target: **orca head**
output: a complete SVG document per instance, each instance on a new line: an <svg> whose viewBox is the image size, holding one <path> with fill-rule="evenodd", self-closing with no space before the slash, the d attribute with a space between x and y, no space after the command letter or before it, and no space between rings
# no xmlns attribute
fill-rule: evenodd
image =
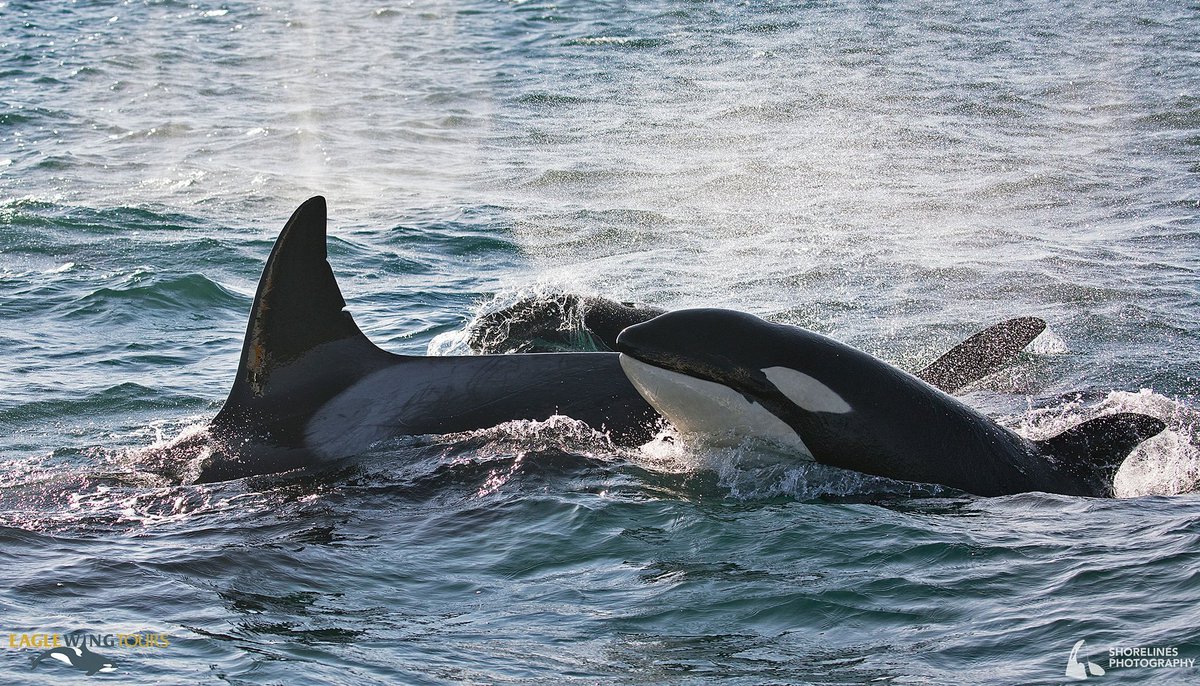
<svg viewBox="0 0 1200 686"><path fill-rule="evenodd" d="M700 435L718 443L736 441L750 436L767 439L812 456L803 436L831 417L850 413L853 409L840 392L829 385L827 361L845 346L800 328L774 324L747 313L718 309L693 309L670 312L622 331L616 342L624 372L644 398L682 432Z"/></svg>

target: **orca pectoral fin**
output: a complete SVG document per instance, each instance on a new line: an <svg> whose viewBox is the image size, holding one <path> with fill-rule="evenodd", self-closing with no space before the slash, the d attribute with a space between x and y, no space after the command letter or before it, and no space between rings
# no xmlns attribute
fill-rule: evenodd
<svg viewBox="0 0 1200 686"><path fill-rule="evenodd" d="M997 371L1013 359L1046 328L1046 323L1038 317L1020 317L996 324L970 337L915 374L918 378L947 393L953 393Z"/></svg>
<svg viewBox="0 0 1200 686"><path fill-rule="evenodd" d="M1165 423L1154 417L1136 413L1119 413L1102 416L1085 422L1046 440L1034 442L1041 455L1052 459L1057 472L1069 483L1077 484L1080 488L1072 494L1107 497L1112 495L1113 478L1128 454L1142 442L1158 434L1166 428Z"/></svg>

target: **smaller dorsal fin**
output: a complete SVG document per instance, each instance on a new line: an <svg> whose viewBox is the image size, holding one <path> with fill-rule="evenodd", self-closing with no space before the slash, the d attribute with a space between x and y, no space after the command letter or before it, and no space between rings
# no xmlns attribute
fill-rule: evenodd
<svg viewBox="0 0 1200 686"><path fill-rule="evenodd" d="M919 378L946 393L953 393L995 372L1010 361L1046 329L1046 323L1037 317L1020 317L996 324L970 337L915 374Z"/></svg>
<svg viewBox="0 0 1200 686"><path fill-rule="evenodd" d="M1077 425L1049 439L1034 442L1040 454L1053 460L1057 472L1072 482L1084 484L1078 495L1111 496L1114 476L1130 452L1143 441L1156 435L1165 429L1165 423L1151 416L1135 413L1117 413L1102 416Z"/></svg>

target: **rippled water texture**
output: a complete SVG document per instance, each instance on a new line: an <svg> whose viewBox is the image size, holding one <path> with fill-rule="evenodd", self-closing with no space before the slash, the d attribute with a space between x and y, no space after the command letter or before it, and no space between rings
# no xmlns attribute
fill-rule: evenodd
<svg viewBox="0 0 1200 686"><path fill-rule="evenodd" d="M167 648L96 647L119 671L88 677L54 661L29 669L35 650L0 646L2 683L447 683L1065 683L1069 653L1108 668L1096 683L1194 684L1196 668L1110 666L1109 648L1174 648L1181 658L1200 658L1198 375L1200 352L1200 8L1193 2L718 3L358 2L0 2L0 634L168 634ZM1018 362L964 394L965 400L1018 432L1041 438L1104 411L1147 411L1170 425L1122 467L1114 501L1031 494L989 499L802 464L759 445L709 448L669 435L630 451L563 417L452 436L401 438L328 470L194 486L193 438L218 409L231 383L256 281L275 236L296 204L318 192L330 198L330 259L356 320L380 346L409 354L456 351L472 318L532 294L579 292L670 307L717 304L812 328L913 370L979 328L1018 314L1044 317L1051 328Z"/></svg>

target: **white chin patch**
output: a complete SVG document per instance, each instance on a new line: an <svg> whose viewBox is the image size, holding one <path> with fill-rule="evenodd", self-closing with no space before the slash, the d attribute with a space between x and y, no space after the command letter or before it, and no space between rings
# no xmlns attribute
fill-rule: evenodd
<svg viewBox="0 0 1200 686"><path fill-rule="evenodd" d="M782 393L799 407L810 412L823 412L841 414L850 412L852 408L840 395L818 380L806 374L787 367L776 366L761 370L770 382Z"/></svg>
<svg viewBox="0 0 1200 686"><path fill-rule="evenodd" d="M646 364L622 353L618 359L626 375L644 399L683 433L699 434L715 440L748 437L767 439L812 456L800 437L790 426L759 404L748 401L743 395L726 386Z"/></svg>

